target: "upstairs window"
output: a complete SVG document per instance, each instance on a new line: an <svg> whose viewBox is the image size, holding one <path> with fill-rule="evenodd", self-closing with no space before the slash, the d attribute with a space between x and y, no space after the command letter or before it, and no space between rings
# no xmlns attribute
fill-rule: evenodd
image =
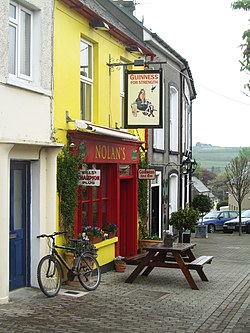
<svg viewBox="0 0 250 333"><path fill-rule="evenodd" d="M93 45L86 41L82 39L80 41L80 99L81 119L83 120L92 121L92 99L93 91L92 93L93 87Z"/></svg>
<svg viewBox="0 0 250 333"><path fill-rule="evenodd" d="M163 128L155 129L153 129L153 148L156 150L162 150L162 152L165 148L165 127L165 115L163 111L162 118L163 124ZM163 106L164 104L164 99L163 101Z"/></svg>
<svg viewBox="0 0 250 333"><path fill-rule="evenodd" d="M120 66L120 127L123 127L124 125L124 100L125 96L124 87L124 80L125 66ZM120 63L124 64L123 60L122 62L121 60Z"/></svg>
<svg viewBox="0 0 250 333"><path fill-rule="evenodd" d="M170 151L177 152L178 152L179 136L178 125L179 127L179 117L178 98L178 92L176 88L172 86L170 88L170 125L169 123L170 129Z"/></svg>
<svg viewBox="0 0 250 333"><path fill-rule="evenodd" d="M31 70L32 66L31 63L32 57L31 53L32 47L32 23L33 17L32 12L21 6L13 2L10 2L9 7L9 74L22 79L31 80Z"/></svg>

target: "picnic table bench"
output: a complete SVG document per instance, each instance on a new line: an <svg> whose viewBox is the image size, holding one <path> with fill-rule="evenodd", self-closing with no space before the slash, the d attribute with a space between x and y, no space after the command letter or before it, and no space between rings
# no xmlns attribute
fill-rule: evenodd
<svg viewBox="0 0 250 333"><path fill-rule="evenodd" d="M135 269L126 280L127 283L132 283L139 274L143 271L142 275L147 277L154 268L154 267L177 268L181 269L189 284L192 289L199 289L193 278L190 273L190 270L196 270L202 281L209 281L203 270L203 265L212 263L213 256L201 256L197 258L194 255L192 251L193 247L197 244L179 243L175 244L171 247L165 246L162 242L162 244L153 245L145 247L148 252L139 254L126 258L125 259L128 264L137 266Z"/></svg>

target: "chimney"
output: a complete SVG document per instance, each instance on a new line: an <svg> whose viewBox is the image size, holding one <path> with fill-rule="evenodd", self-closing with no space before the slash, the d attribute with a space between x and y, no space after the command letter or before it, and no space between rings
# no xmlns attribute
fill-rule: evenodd
<svg viewBox="0 0 250 333"><path fill-rule="evenodd" d="M128 0L114 0L114 3L115 1L117 5L123 8L131 14L133 15L134 9L135 11L135 6L134 1Z"/></svg>

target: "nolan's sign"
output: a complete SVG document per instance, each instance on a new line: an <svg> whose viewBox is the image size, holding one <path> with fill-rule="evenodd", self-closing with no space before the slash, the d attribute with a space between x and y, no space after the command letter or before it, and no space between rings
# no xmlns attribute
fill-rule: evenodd
<svg viewBox="0 0 250 333"><path fill-rule="evenodd" d="M80 173L79 186L100 186L100 170L92 169L88 169L90 170L81 170Z"/></svg>
<svg viewBox="0 0 250 333"><path fill-rule="evenodd" d="M139 169L138 172L138 178L140 179L144 179L151 180L155 179L156 173L154 169Z"/></svg>

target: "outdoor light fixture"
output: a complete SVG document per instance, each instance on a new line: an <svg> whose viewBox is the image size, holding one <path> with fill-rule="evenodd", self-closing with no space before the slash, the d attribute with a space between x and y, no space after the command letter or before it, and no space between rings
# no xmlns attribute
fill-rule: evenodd
<svg viewBox="0 0 250 333"><path fill-rule="evenodd" d="M197 164L195 160L190 157L190 153L188 154L183 156L181 164L177 164L174 162L169 162L166 166L177 166L181 167L181 173L185 175L192 173L195 171Z"/></svg>
<svg viewBox="0 0 250 333"><path fill-rule="evenodd" d="M145 64L145 60L142 58L137 58L139 59L135 59L134 62L134 66L144 66Z"/></svg>
<svg viewBox="0 0 250 333"><path fill-rule="evenodd" d="M92 21L90 24L91 27L97 30L100 30L107 31L111 29L109 27L108 24L103 21L99 19L95 19L97 20Z"/></svg>
<svg viewBox="0 0 250 333"><path fill-rule="evenodd" d="M67 110L65 111L66 117L66 123L72 122L76 121L72 119L69 117L69 111Z"/></svg>
<svg viewBox="0 0 250 333"><path fill-rule="evenodd" d="M190 156L185 156L184 154L182 161L181 170L182 168L182 173L185 174L193 173L195 171L197 164L195 160L196 159L191 159Z"/></svg>
<svg viewBox="0 0 250 333"><path fill-rule="evenodd" d="M126 47L126 51L130 52L131 53L138 53L143 54L143 52L140 47L139 47L135 45L131 45Z"/></svg>

